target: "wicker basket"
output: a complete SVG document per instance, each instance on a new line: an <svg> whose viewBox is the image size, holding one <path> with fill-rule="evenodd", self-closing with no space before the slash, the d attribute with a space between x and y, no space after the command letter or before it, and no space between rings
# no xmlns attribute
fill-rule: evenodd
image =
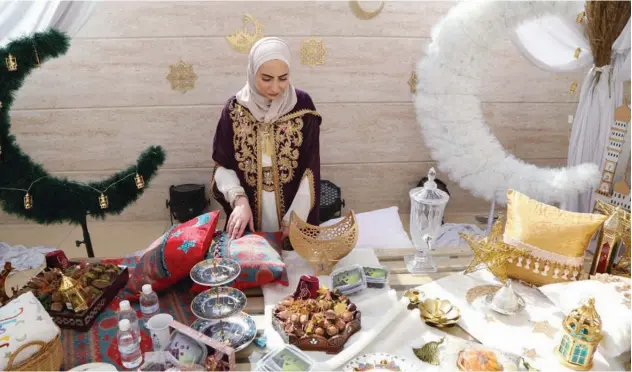
<svg viewBox="0 0 632 372"><path fill-rule="evenodd" d="M20 346L9 358L7 365L7 371L59 371L62 365L64 354L61 339L61 334L59 333L54 339L47 343L42 341L33 341ZM14 361L21 352L31 346L39 346L41 350L17 366L13 365Z"/></svg>

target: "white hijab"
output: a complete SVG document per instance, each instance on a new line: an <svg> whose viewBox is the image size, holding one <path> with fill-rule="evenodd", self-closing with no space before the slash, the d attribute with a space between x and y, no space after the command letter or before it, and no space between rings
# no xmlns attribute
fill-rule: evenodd
<svg viewBox="0 0 632 372"><path fill-rule="evenodd" d="M261 65L270 60L281 60L291 67L290 63L291 55L289 47L283 40L275 37L267 37L261 39L254 44L250 51L247 72L247 81L245 85L236 95L237 101L242 105L246 107L258 121L268 122L272 122L276 120L293 109L297 102L297 96L291 81L283 94L271 101L267 99L258 92L256 88L256 74Z"/></svg>

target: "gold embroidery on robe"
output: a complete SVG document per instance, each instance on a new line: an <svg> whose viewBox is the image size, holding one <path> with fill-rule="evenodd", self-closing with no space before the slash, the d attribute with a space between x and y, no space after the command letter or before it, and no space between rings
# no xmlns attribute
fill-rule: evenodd
<svg viewBox="0 0 632 372"><path fill-rule="evenodd" d="M311 169L307 168L304 172L303 178L307 178L308 179L310 194L310 212L315 206L315 186L314 177L313 173Z"/></svg>
<svg viewBox="0 0 632 372"><path fill-rule="evenodd" d="M261 210L262 190L268 191L270 176L262 169L261 162L263 143L264 139L273 140L276 153L272 157L272 187L276 194L277 214L280 223L286 211L282 186L292 181L294 178L300 154L299 149L303 142L303 116L309 114L320 116L316 111L304 109L283 116L271 123L262 123L257 121L248 110L235 101L230 104L230 118L233 124L233 142L235 154L239 169L244 173L244 178L249 186L256 187L255 202L258 228L261 228Z"/></svg>
<svg viewBox="0 0 632 372"><path fill-rule="evenodd" d="M248 185L252 187L257 187L257 182L258 168L257 164L258 158L258 125L250 113L239 104L232 103L230 107L230 118L232 122L234 135L233 142L235 153L235 158L237 161L239 169L244 173L244 177Z"/></svg>
<svg viewBox="0 0 632 372"><path fill-rule="evenodd" d="M263 176L263 190L268 192L272 192L274 191L274 187L273 172L272 167L264 167L262 172Z"/></svg>

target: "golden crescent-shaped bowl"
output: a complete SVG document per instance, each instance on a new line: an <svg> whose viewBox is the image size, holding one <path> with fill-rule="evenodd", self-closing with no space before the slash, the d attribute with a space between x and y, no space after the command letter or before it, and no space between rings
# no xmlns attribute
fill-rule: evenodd
<svg viewBox="0 0 632 372"><path fill-rule="evenodd" d="M313 267L317 275L329 275L339 261L351 252L357 242L358 236L358 227L354 211L350 211L347 215L334 225L322 227L311 225L301 220L293 211L290 218L289 235L290 241L295 251Z"/></svg>

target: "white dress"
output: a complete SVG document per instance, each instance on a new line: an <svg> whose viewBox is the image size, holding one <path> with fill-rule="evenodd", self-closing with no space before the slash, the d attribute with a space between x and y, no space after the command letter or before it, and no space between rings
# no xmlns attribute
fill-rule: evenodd
<svg viewBox="0 0 632 372"><path fill-rule="evenodd" d="M306 221L310 211L310 206L312 198L311 194L312 190L308 178L303 178L296 194L289 209L283 217L284 223L289 223L291 213L294 211L301 220ZM215 182L219 191L223 194L226 199L233 207L236 195L245 191L240 184L237 174L232 170L221 167L218 167L215 176ZM263 232L276 232L281 230L278 222L276 192L262 191L262 219L261 224ZM272 166L272 160L270 156L262 154L262 167Z"/></svg>

